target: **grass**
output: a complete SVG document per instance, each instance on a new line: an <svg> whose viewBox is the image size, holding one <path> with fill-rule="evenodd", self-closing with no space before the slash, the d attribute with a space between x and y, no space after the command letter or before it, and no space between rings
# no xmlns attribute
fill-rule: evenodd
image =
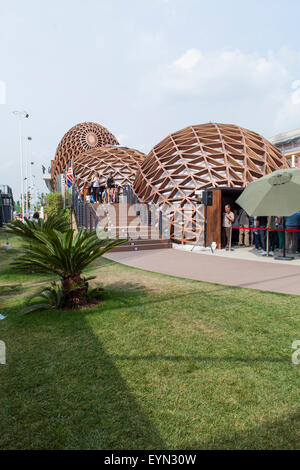
<svg viewBox="0 0 300 470"><path fill-rule="evenodd" d="M46 311L21 318L18 314L26 296L34 288L7 266L7 261L18 254L11 252L0 253L0 285L16 282L0 296L0 312L8 316L0 324L0 339L5 341L7 349L7 365L0 365L0 448L9 449L299 449L300 419L299 390L300 367L291 363L291 343L299 337L300 297L222 286L149 273L107 261L96 263L91 270L105 288L105 300L101 305L87 310L72 312ZM37 282L37 277L27 276L26 280Z"/></svg>

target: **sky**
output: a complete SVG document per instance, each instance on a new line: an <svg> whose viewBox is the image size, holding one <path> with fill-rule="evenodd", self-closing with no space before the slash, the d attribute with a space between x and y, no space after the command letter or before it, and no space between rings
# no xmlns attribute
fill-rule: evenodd
<svg viewBox="0 0 300 470"><path fill-rule="evenodd" d="M135 148L147 153L166 136L189 125L210 122L221 122L239 125L260 133L268 138L277 133L300 127L300 37L299 28L300 0L169 0L53 0L49 2L38 0L0 0L0 184L11 185L17 200L20 193L20 162L18 120L12 111L25 110L31 116L23 122L23 145L25 160L34 161L32 168L38 191L46 191L41 176L41 165L48 167L60 140L72 126L85 121L97 122L109 129L123 145Z"/></svg>

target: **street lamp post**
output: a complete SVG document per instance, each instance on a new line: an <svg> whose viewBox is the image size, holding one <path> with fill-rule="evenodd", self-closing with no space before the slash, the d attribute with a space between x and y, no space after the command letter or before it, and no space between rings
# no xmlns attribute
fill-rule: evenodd
<svg viewBox="0 0 300 470"><path fill-rule="evenodd" d="M34 200L35 184L35 180L32 178L35 178L35 175L32 175L32 170L34 163L32 160L30 163L30 186L31 190L30 192L32 204L33 204Z"/></svg>
<svg viewBox="0 0 300 470"><path fill-rule="evenodd" d="M30 137L27 137L28 148L27 149L26 168L26 208L26 215L28 218L29 214L29 193L28 195L29 190L30 180L29 182L28 167L28 163L31 155L30 152L30 142L32 141L32 137L28 136Z"/></svg>
<svg viewBox="0 0 300 470"><path fill-rule="evenodd" d="M21 180L21 188L22 208L22 219L24 222L24 189L23 168L23 145L22 138L23 140L22 133L22 118L29 118L29 114L25 111L13 111L13 114L18 117L19 121L19 135L20 155L20 160Z"/></svg>
<svg viewBox="0 0 300 470"><path fill-rule="evenodd" d="M25 193L26 197L25 204L25 217L28 217L28 177L27 175L24 179L25 183ZM26 175L28 174L27 165L27 161L26 164Z"/></svg>

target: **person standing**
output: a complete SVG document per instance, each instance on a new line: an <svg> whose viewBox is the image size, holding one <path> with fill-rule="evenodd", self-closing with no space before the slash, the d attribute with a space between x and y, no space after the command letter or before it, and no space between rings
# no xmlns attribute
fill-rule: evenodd
<svg viewBox="0 0 300 470"><path fill-rule="evenodd" d="M99 202L99 191L100 183L98 178L95 173L93 183L93 194L95 202Z"/></svg>
<svg viewBox="0 0 300 470"><path fill-rule="evenodd" d="M238 220L239 226L244 228L240 228L239 233L239 246L242 246L243 244L247 247L251 246L250 245L249 235L250 233L249 227L250 223L250 219L248 215L244 209L241 209L239 213Z"/></svg>
<svg viewBox="0 0 300 470"><path fill-rule="evenodd" d="M99 193L100 203L103 203L103 195L105 191L105 182L102 176L100 183L99 189Z"/></svg>
<svg viewBox="0 0 300 470"><path fill-rule="evenodd" d="M106 183L108 195L108 203L111 203L113 200L114 185L114 181L113 174L114 173L110 172Z"/></svg>
<svg viewBox="0 0 300 470"><path fill-rule="evenodd" d="M255 248L258 250L263 248L260 245L260 241L258 233L258 231L256 230L253 231L254 235L254 240ZM257 227L257 223L256 222L257 218L258 217L254 216L253 221L253 228L255 228Z"/></svg>
<svg viewBox="0 0 300 470"><path fill-rule="evenodd" d="M268 238L269 242L268 247L269 252L269 256L274 256L275 244L276 239L276 235L275 228L276 228L275 223L275 217L273 216L269 216L268 219L267 224L267 228L269 232Z"/></svg>
<svg viewBox="0 0 300 470"><path fill-rule="evenodd" d="M279 250L282 250L283 244L283 232L281 231L283 227L283 218L281 217L276 217L275 220L275 226L278 231L274 233L278 234L277 235L278 246L277 244Z"/></svg>
<svg viewBox="0 0 300 470"><path fill-rule="evenodd" d="M93 181L91 181L88 186L88 193L90 197L90 200L92 203L96 201L94 201L93 184Z"/></svg>
<svg viewBox="0 0 300 470"><path fill-rule="evenodd" d="M89 186L87 182L85 180L83 187L82 195L83 197L83 201L85 201L87 196L89 193Z"/></svg>
<svg viewBox="0 0 300 470"><path fill-rule="evenodd" d="M256 218L256 222L257 234L258 242L262 248L261 256L266 256L266 249L265 234L265 230L267 223L267 217L263 216L260 216Z"/></svg>
<svg viewBox="0 0 300 470"><path fill-rule="evenodd" d="M297 249L297 234L296 230L299 230L300 224L300 212L296 212L296 213L286 218L286 248L288 252L295 253Z"/></svg>
<svg viewBox="0 0 300 470"><path fill-rule="evenodd" d="M38 222L40 217L39 212L35 212L32 217L32 221L37 222Z"/></svg>
<svg viewBox="0 0 300 470"><path fill-rule="evenodd" d="M231 208L230 204L226 204L225 207L225 211L223 214L223 220L222 224L223 230L223 238L226 250L227 250L232 247L231 246L232 226L232 225L234 221L234 215L232 211L231 212Z"/></svg>

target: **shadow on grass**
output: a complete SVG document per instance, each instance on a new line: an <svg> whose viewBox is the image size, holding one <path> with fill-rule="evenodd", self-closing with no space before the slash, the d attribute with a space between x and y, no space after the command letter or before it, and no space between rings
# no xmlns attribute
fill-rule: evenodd
<svg viewBox="0 0 300 470"><path fill-rule="evenodd" d="M188 442L182 446L187 450L194 449L225 449L223 450L238 449L245 450L249 449L254 450L300 450L299 436L300 420L300 411L296 411L280 418L268 421L255 427L249 428L240 433L233 430L225 435L215 435L214 440L204 441Z"/></svg>
<svg viewBox="0 0 300 470"><path fill-rule="evenodd" d="M165 448L164 442L129 389L112 359L93 332L82 312L53 312L48 314L44 312L33 317L24 317L10 325L4 336L7 348L7 365L0 372L4 374L2 384L0 414L2 429L0 440L0 447L4 449L146 449ZM16 343L14 337L19 338Z"/></svg>
<svg viewBox="0 0 300 470"><path fill-rule="evenodd" d="M123 299L131 298L134 300L141 297L146 298L150 295L153 289L138 283L130 282L116 282L105 286L103 291L108 295L112 295L116 299L121 300L119 299L125 300ZM136 304L137 306L140 304Z"/></svg>
<svg viewBox="0 0 300 470"><path fill-rule="evenodd" d="M113 296L115 300L121 301L121 305L114 306L110 305L107 307L110 311L117 310L130 306L134 306L136 308L145 306L177 301L187 299L195 298L199 297L200 298L204 296L206 300L209 295L210 299L214 298L220 298L220 296L223 292L228 293L233 289L238 290L239 288L235 286L223 286L216 284L214 285L213 289L201 289L167 296L164 292L157 298L153 299L150 293L156 290L147 287L147 286L136 283L131 283L117 282L105 286L104 291L106 298ZM140 302L139 300L142 293L146 301ZM106 312L106 307L104 304L102 312ZM228 295L228 302L232 302L232 300ZM275 295L287 295L283 294L275 293ZM270 295L270 292L265 292L266 295ZM245 300L241 299L241 304ZM264 291L259 293L263 295ZM130 302L131 298L134 303ZM126 301L127 298L129 302Z"/></svg>
<svg viewBox="0 0 300 470"><path fill-rule="evenodd" d="M7 344L7 364L0 372L4 374L0 384L0 420L3 430L0 437L0 448L11 449L165 449L166 445L150 418L152 410L144 410L128 387L115 363L120 360L129 361L155 360L219 362L228 361L234 364L238 362L287 362L283 359L190 356L150 355L144 357L140 355L126 356L108 354L101 342L101 323L96 337L88 321L89 311L75 312L45 312L22 318L11 318L7 324L3 322L6 330L1 337ZM218 293L231 288L221 287L152 300L150 291L139 283L121 282L108 285L106 295L111 299L101 310L101 314L125 307L152 304L194 295L206 295L210 293ZM185 442L181 447L187 449L210 448L270 448L271 432L275 428L277 442L286 447L289 439L281 440L280 421L238 434L217 435L213 441ZM289 424L295 430L296 418L284 424L284 429L289 430ZM103 326L103 334L110 334L110 328ZM142 294L145 298L144 302L135 302ZM15 314L16 306L10 313Z"/></svg>
<svg viewBox="0 0 300 470"><path fill-rule="evenodd" d="M38 281L51 280L57 278L57 276L52 275L48 273L36 273L27 271L14 267L9 264L1 265L0 263L0 281L3 282L32 282Z"/></svg>

